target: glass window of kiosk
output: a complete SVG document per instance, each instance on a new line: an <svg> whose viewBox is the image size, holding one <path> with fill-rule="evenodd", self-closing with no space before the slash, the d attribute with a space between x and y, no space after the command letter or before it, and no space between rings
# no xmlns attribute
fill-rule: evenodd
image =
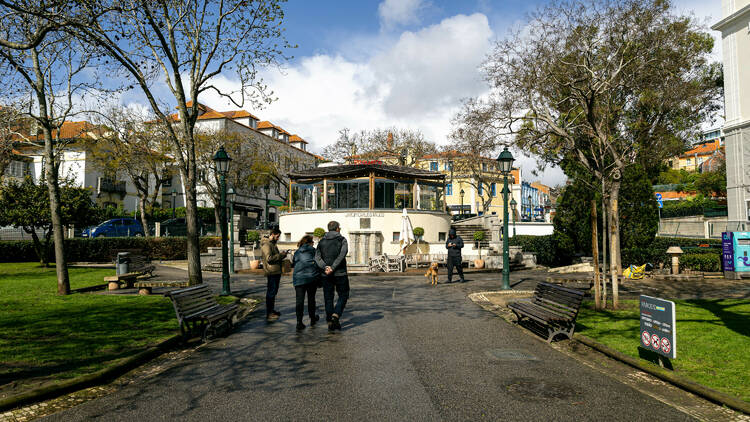
<svg viewBox="0 0 750 422"><path fill-rule="evenodd" d="M379 209L392 209L413 208L413 183L404 181L386 180L375 180L374 199L374 208Z"/></svg>

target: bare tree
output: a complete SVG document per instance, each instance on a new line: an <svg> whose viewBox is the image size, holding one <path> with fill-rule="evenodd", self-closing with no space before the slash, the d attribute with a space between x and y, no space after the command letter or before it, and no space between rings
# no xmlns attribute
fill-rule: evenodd
<svg viewBox="0 0 750 422"><path fill-rule="evenodd" d="M26 137L27 142L44 144L44 176L49 194L58 286L58 294L65 295L70 293L70 287L63 242L64 236L61 216L59 170L61 162L60 151L65 148L61 129L68 118L75 113L75 99L98 83L89 66L93 59L90 51L74 38L67 37L58 32L49 32L45 29L48 25L45 19L35 16L17 16L12 27L6 27L0 38L18 40L16 43L34 45L26 50L16 50L8 48L0 48L0 60L11 72L4 75L8 79L4 85L11 88L10 96L18 98L30 94L29 106L23 114L31 120L31 131ZM39 32L43 32L47 35L41 40L37 39ZM41 134L33 133L40 129Z"/></svg>
<svg viewBox="0 0 750 422"><path fill-rule="evenodd" d="M24 130L23 125L24 120L22 117L17 104L9 105L0 106L0 182L1 184L6 171L13 158L13 154L14 144L18 143L21 137L24 133L28 134L28 130Z"/></svg>
<svg viewBox="0 0 750 422"><path fill-rule="evenodd" d="M99 123L108 129L96 139L87 140L86 147L92 158L94 165L107 175L113 177L124 173L135 187L139 200L138 209L145 236L151 236L147 217L152 214L160 193L166 166L171 162L165 127L161 122L150 121L142 114L134 110L120 107L113 107L97 115Z"/></svg>
<svg viewBox="0 0 750 422"><path fill-rule="evenodd" d="M411 167L415 166L424 155L437 152L438 148L435 143L428 141L419 130L405 129L392 127L368 130L352 133L350 129L346 128L340 130L338 140L324 148L324 156L339 162L348 162L354 159L365 160L372 160L381 159L385 156L393 157L393 161L399 165Z"/></svg>
<svg viewBox="0 0 750 422"><path fill-rule="evenodd" d="M575 159L597 182L591 187L596 190L604 182L609 223L613 307L618 307L617 277L620 270L618 197L624 167L636 162L642 154L669 155L673 139L684 139L693 135L703 120L713 112L719 90L715 86L717 68L707 64L713 40L691 17L674 15L669 0L560 0L543 7L533 14L526 27L511 34L496 44L483 68L493 91L488 99L472 101L468 104L482 115L489 115L494 130L513 136L518 147L539 156L547 163L559 163L564 157Z"/></svg>
<svg viewBox="0 0 750 422"><path fill-rule="evenodd" d="M62 26L73 35L100 49L119 65L129 80L142 91L157 118L167 124L167 133L185 188L187 227L188 274L191 284L202 283L196 198L197 160L194 131L199 111L198 98L204 92L214 92L243 108L246 101L258 107L274 99L258 74L259 67L277 65L285 59L284 50L291 47L284 38L282 23L284 15L280 0L127 0L118 2L92 2L90 8L74 9L79 13L43 14L46 19ZM171 101L161 101L154 85L158 80L165 84L172 96ZM237 82L236 89L227 89L215 82L218 76L234 78ZM170 114L176 105L177 114ZM30 14L36 11L22 9Z"/></svg>

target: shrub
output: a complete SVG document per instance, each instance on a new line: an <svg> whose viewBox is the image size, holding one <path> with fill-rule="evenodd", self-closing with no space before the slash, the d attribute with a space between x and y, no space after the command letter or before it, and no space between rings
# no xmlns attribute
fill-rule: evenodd
<svg viewBox="0 0 750 422"><path fill-rule="evenodd" d="M509 245L522 247L523 251L535 253L539 265L554 266L566 265L570 263L572 256L569 249L566 248L566 243L560 241L560 237L553 235L536 236L528 235L517 235L510 238Z"/></svg>
<svg viewBox="0 0 750 422"><path fill-rule="evenodd" d="M133 237L121 237L123 238L65 239L65 252L68 262L111 262L117 250L128 249L139 249L152 259L172 260L179 259L186 259L187 255L186 247L187 242L185 237L165 237L155 238ZM31 241L0 241L0 262L33 262L38 260ZM202 237L199 242L202 253L206 251L208 247L220 247L220 239L216 237ZM50 254L55 250L51 248ZM54 258L50 255L50 261Z"/></svg>
<svg viewBox="0 0 750 422"><path fill-rule="evenodd" d="M320 238L321 238L325 235L326 231L325 229L318 227L319 228L315 228L313 232L313 236Z"/></svg>
<svg viewBox="0 0 750 422"><path fill-rule="evenodd" d="M696 271L707 272L716 272L721 271L721 255L714 253L688 253L690 254L685 254L680 257L680 267Z"/></svg>
<svg viewBox="0 0 750 422"><path fill-rule="evenodd" d="M423 236L425 232L423 228L421 227L416 227L413 229L413 233L416 238L421 238L421 236Z"/></svg>
<svg viewBox="0 0 750 422"><path fill-rule="evenodd" d="M260 239L261 237L259 232L257 231L248 231L247 234L247 241L252 244L254 244L261 240Z"/></svg>
<svg viewBox="0 0 750 422"><path fill-rule="evenodd" d="M485 238L485 232L481 230L478 230L473 233L473 237L476 242L480 242L484 240Z"/></svg>

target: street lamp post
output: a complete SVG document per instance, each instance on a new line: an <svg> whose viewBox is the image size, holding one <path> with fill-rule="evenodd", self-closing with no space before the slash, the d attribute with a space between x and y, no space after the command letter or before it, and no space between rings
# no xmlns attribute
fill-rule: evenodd
<svg viewBox="0 0 750 422"><path fill-rule="evenodd" d="M172 201L172 217L173 219L176 217L175 206L176 201L177 193L175 189L172 189L171 193Z"/></svg>
<svg viewBox="0 0 750 422"><path fill-rule="evenodd" d="M529 213L528 215L529 221L533 221L533 211L532 196L528 194L527 201Z"/></svg>
<svg viewBox="0 0 750 422"><path fill-rule="evenodd" d="M516 234L516 211L517 203L514 198L512 198L510 204L512 210L513 218L513 235L515 238Z"/></svg>
<svg viewBox="0 0 750 422"><path fill-rule="evenodd" d="M264 229L268 230L269 226L269 217L268 219L269 210L268 197L270 189L270 184L266 184L264 187L265 195L265 200Z"/></svg>
<svg viewBox="0 0 750 422"><path fill-rule="evenodd" d="M222 255L222 290L221 295L225 296L230 294L230 281L228 265L227 225L226 204L227 198L226 177L228 173L231 159L228 155L223 146L215 153L213 159L215 166L215 170L220 176L220 191L221 195L220 202L220 214L222 233L221 232Z"/></svg>
<svg viewBox="0 0 750 422"><path fill-rule="evenodd" d="M502 290L510 290L509 273L509 266L508 221L508 196L510 192L508 186L508 177L512 169L512 166L514 159L511 153L506 146L497 159L500 170L504 177L503 193L503 247Z"/></svg>
<svg viewBox="0 0 750 422"><path fill-rule="evenodd" d="M229 235L229 242L230 246L229 251L229 273L234 275L234 216L233 218L234 212L233 206L235 201L235 196L236 194L234 188L230 188L227 192L227 199L229 203L229 220L230 224Z"/></svg>
<svg viewBox="0 0 750 422"><path fill-rule="evenodd" d="M463 201L465 193L463 189L461 189L460 192L460 215L464 216L462 215L464 214Z"/></svg>

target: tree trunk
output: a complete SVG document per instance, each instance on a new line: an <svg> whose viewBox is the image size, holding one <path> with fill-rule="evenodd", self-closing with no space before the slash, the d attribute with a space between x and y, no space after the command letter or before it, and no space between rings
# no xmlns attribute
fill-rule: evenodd
<svg viewBox="0 0 750 422"><path fill-rule="evenodd" d="M191 132L188 127L186 139L187 159L185 164L187 168L181 166L180 170L185 181L185 193L184 191L186 210L187 234L187 245L188 275L190 285L202 284L202 276L200 262L200 236L197 211L197 197L196 192L197 168L196 163L195 148L192 131Z"/></svg>
<svg viewBox="0 0 750 422"><path fill-rule="evenodd" d="M214 208L215 226L216 224L217 235L222 238L223 232L223 226L221 223L220 202L221 201L214 198L214 204L215 204Z"/></svg>
<svg viewBox="0 0 750 422"><path fill-rule="evenodd" d="M47 251L43 247L34 227L29 230L24 227L23 230L30 234L36 251L41 265L48 268Z"/></svg>
<svg viewBox="0 0 750 422"><path fill-rule="evenodd" d="M602 302L604 307L606 308L607 302L607 251L608 247L607 245L609 237L608 232L609 223L607 217L607 198L604 181L602 181L602 220L603 224L602 235L602 267L603 271L602 278Z"/></svg>
<svg viewBox="0 0 750 422"><path fill-rule="evenodd" d="M595 301L595 310L601 310L601 291L600 276L599 257L598 238L597 227L598 223L597 218L597 213L596 200L592 198L591 205L591 219L592 241L592 254L594 270L594 279Z"/></svg>
<svg viewBox="0 0 750 422"><path fill-rule="evenodd" d="M53 233L58 291L58 295L66 295L70 294L70 285L67 267L67 263L64 252L64 234L61 214L60 193L57 167L52 144L52 135L48 128L44 128L45 136L46 181L47 186L50 198L50 208Z"/></svg>
<svg viewBox="0 0 750 422"><path fill-rule="evenodd" d="M612 285L612 293L613 309L619 309L619 297L618 293L619 275L621 269L617 268L620 261L619 256L620 252L619 247L619 222L618 203L620 184L619 180L613 181L609 199L610 209L609 215L610 225L609 229L610 235L610 265Z"/></svg>
<svg viewBox="0 0 750 422"><path fill-rule="evenodd" d="M145 237L150 237L151 233L148 224L148 220L146 212L146 203L148 199L148 195L141 194L139 198L140 199L139 204L140 219L143 227Z"/></svg>

